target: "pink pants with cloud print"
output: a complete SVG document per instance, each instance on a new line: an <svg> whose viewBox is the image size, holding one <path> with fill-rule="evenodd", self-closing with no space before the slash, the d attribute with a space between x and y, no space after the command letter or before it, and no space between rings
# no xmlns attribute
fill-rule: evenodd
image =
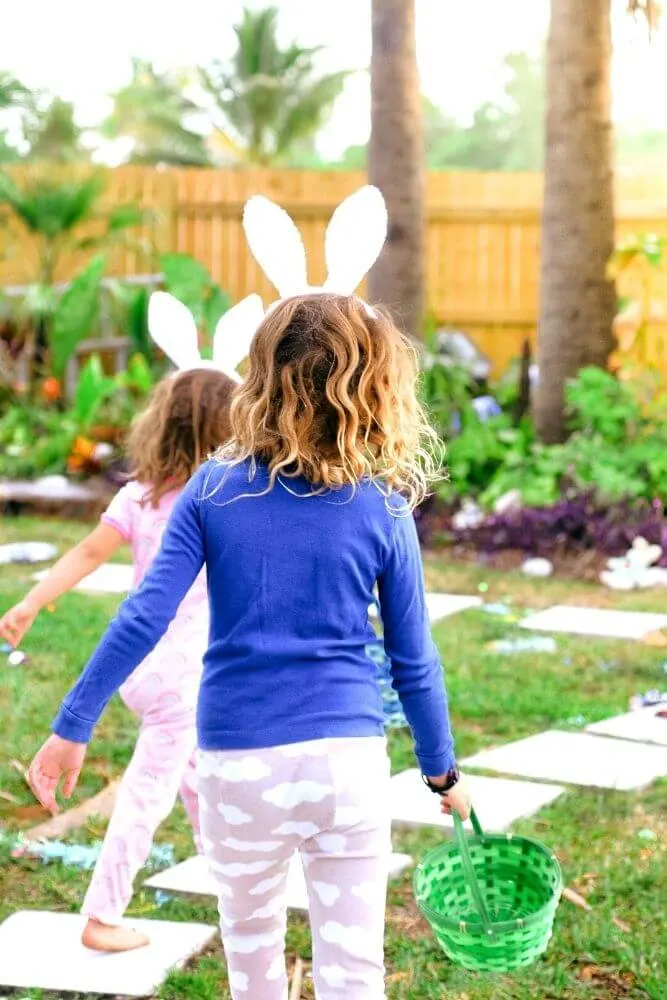
<svg viewBox="0 0 667 1000"><path fill-rule="evenodd" d="M187 655L182 645L163 640L120 690L123 700L142 721L133 756L121 780L114 809L82 909L85 914L105 924L118 925L131 898L134 879L149 856L157 828L170 814L180 793L194 832L195 841L199 851L199 814L196 784L196 707L205 639L192 635Z"/></svg>
<svg viewBox="0 0 667 1000"><path fill-rule="evenodd" d="M385 997L383 951L386 892L390 851L389 768L385 739L372 737L321 740L253 751L199 753L198 776L202 844L218 887L222 937L227 961L231 993L234 1000L285 1000L288 991L283 947L286 925L285 889L289 862L296 850L301 853L307 882L313 943L313 969L317 1000L380 1000Z"/></svg>

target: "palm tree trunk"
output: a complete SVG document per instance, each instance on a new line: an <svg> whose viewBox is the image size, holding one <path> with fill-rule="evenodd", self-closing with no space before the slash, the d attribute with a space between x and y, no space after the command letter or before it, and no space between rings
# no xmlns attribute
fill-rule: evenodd
<svg viewBox="0 0 667 1000"><path fill-rule="evenodd" d="M552 0L547 60L547 131L542 242L541 295L538 346L539 381L535 402L535 418L540 436L547 442L561 441L565 436L564 385L584 365L606 366L613 345L612 326L615 310L615 288L606 276L606 266L614 245L613 166L610 85L611 42L611 0Z"/></svg>
<svg viewBox="0 0 667 1000"><path fill-rule="evenodd" d="M372 0L371 115L372 126L369 150L369 181L380 188L387 202L389 221L387 245L369 277L370 299L388 306L403 329L416 338L421 337L424 309L424 184L423 144L419 81L416 57L414 0Z"/></svg>

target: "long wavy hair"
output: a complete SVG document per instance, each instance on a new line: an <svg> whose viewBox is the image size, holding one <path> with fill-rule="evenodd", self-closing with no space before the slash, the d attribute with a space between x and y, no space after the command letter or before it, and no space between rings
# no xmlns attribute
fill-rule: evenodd
<svg viewBox="0 0 667 1000"><path fill-rule="evenodd" d="M147 406L132 422L127 443L127 451L133 478L148 485L146 500L156 507L165 493L183 486L202 463L206 459L231 437L230 406L236 383L226 375L212 368L204 368L173 374L160 381L154 389Z"/></svg>
<svg viewBox="0 0 667 1000"><path fill-rule="evenodd" d="M218 452L219 459L235 463L247 460L268 465L270 490L278 477L303 476L316 491L354 485L365 479L375 480L388 490L399 490L413 509L426 495L430 481L438 477L437 437L429 425L417 399L418 361L416 350L385 313L377 309L372 316L359 298L319 293L289 298L273 308L259 328L250 348L248 375L234 396L231 409L231 439L229 445Z"/></svg>

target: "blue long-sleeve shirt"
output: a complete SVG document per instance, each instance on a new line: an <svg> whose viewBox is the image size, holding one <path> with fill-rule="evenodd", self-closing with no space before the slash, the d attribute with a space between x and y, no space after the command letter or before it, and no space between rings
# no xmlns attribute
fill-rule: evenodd
<svg viewBox="0 0 667 1000"><path fill-rule="evenodd" d="M431 635L426 607L421 557L413 519L399 495L385 496L372 482L315 495L305 479L280 480L267 493L268 471L261 464L252 478L247 464L232 466L210 461L196 473L178 500L163 537L161 549L139 588L124 601L74 688L66 696L53 728L59 736L76 742L87 742L109 699L158 642L205 563L212 621L198 704L198 741L205 750L255 749L328 737L375 736L383 734L383 710L374 663L365 650L375 636L367 615L377 584L386 650L392 665L392 676L415 740L417 756L424 773L435 776L446 772L455 762L442 669Z"/></svg>

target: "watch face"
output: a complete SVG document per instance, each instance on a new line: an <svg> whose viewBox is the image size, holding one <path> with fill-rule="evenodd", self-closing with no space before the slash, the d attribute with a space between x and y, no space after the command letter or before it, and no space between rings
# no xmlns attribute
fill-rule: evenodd
<svg viewBox="0 0 667 1000"><path fill-rule="evenodd" d="M458 768L454 767L448 772L447 776L446 789L448 790L452 787L458 782L459 778L459 773Z"/></svg>

